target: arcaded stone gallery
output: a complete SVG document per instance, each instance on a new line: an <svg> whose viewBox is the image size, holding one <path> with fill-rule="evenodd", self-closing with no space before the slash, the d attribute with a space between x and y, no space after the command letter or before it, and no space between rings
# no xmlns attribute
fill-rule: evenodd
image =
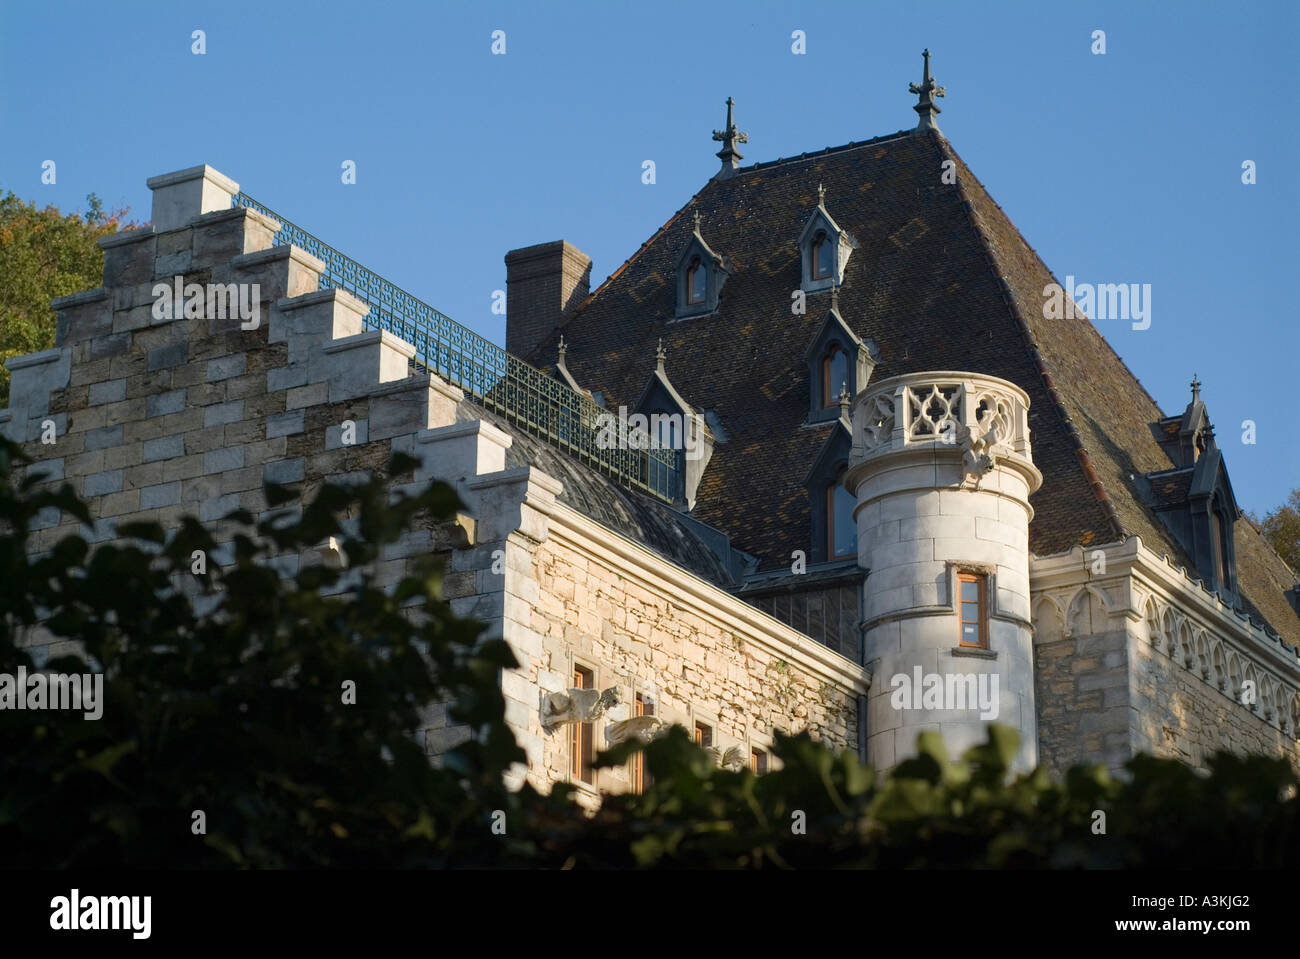
<svg viewBox="0 0 1300 959"><path fill-rule="evenodd" d="M939 730L953 753L984 739L990 721L1020 730L1019 768L1100 762L1116 768L1140 751L1200 764L1217 748L1300 758L1300 630L1294 574L1241 514L1198 380L1184 409L1161 410L1085 316L1061 317L1044 305L1056 279L940 133L927 54L913 129L746 167L730 100L715 175L593 292L590 260L569 241L505 251L508 333L504 349L467 330L247 195L227 176L205 165L152 178L152 223L104 238L104 285L60 299L57 347L8 361L13 389L0 428L39 461L28 469L87 497L95 525L51 514L34 542L43 551L68 532L110 542L119 523L150 518L171 529L188 513L217 529L230 511L268 512L264 481L294 484L306 501L324 484L370 476L400 450L421 462L411 482L449 481L467 506L456 529L415 530L385 553L377 574L396 583L413 555L442 553L453 610L483 620L522 663L501 676L508 721L529 758L515 782L576 783L585 802L645 784L641 765L594 770L597 751L681 724L725 766L771 769L774 733L803 731L887 769L914 752L920 731ZM431 703L418 731L432 760L473 734ZM330 553L328 542L311 555L278 558L286 576ZM39 659L58 650L39 629L25 638Z"/></svg>

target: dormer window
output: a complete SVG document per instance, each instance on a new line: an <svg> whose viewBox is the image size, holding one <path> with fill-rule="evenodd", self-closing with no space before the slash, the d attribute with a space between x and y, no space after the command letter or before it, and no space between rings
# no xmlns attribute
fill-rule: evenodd
<svg viewBox="0 0 1300 959"><path fill-rule="evenodd" d="M799 239L799 246L802 259L802 289L807 293L824 291L843 283L847 261L857 245L853 238L837 224L828 211L824 203L825 192L819 185L818 192L819 201L805 225Z"/></svg>
<svg viewBox="0 0 1300 959"><path fill-rule="evenodd" d="M834 267L834 259L833 250L829 239L824 231L818 231L812 241L812 254L811 258L812 270L811 279L818 280L831 277Z"/></svg>
<svg viewBox="0 0 1300 959"><path fill-rule="evenodd" d="M831 560L857 557L857 530L853 512L856 502L855 498L845 487L843 482L847 467L846 463L840 465L833 481L828 487L826 498L828 540L827 547L827 557Z"/></svg>
<svg viewBox="0 0 1300 959"><path fill-rule="evenodd" d="M700 232L700 219L697 211L695 218L695 227L678 262L677 273L677 304L674 317L679 319L709 314L717 309L721 290L729 272L729 267L725 259L714 252L705 241Z"/></svg>
<svg viewBox="0 0 1300 959"><path fill-rule="evenodd" d="M811 540L810 563L838 562L857 558L857 526L853 514L857 498L844 485L852 438L848 422L841 418L829 424L829 432L803 481L808 497Z"/></svg>
<svg viewBox="0 0 1300 959"><path fill-rule="evenodd" d="M687 271L687 304L693 304L705 303L707 295L707 273L702 264L699 257L694 257Z"/></svg>
<svg viewBox="0 0 1300 959"><path fill-rule="evenodd" d="M866 385L876 364L870 345L857 336L840 315L838 289L833 289L830 308L817 335L809 345L805 355L809 379L809 423L825 422L840 417L839 399L841 390L846 390L850 397L856 396Z"/></svg>
<svg viewBox="0 0 1300 959"><path fill-rule="evenodd" d="M846 386L850 378L848 372L848 355L838 342L832 344L822 363L822 409L837 408L840 390Z"/></svg>

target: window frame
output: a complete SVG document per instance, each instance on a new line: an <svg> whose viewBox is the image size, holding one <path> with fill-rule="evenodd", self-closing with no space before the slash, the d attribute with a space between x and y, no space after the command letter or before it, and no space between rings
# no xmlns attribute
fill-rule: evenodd
<svg viewBox="0 0 1300 959"><path fill-rule="evenodd" d="M594 724L590 722L573 723L570 738L570 775L573 782L595 787L594 754ZM594 689L596 676L593 668L574 662L572 669L575 689ZM584 681L591 685L583 685Z"/></svg>
<svg viewBox="0 0 1300 959"><path fill-rule="evenodd" d="M834 391L840 387L846 387L851 378L850 373L850 355L839 341L832 341L825 352L822 362L822 410L838 408L838 394ZM844 361L844 374L840 384L834 384L830 369L837 353L843 355Z"/></svg>
<svg viewBox="0 0 1300 959"><path fill-rule="evenodd" d="M831 278L835 272L835 264L832 250L827 250L826 255L830 261L825 271L821 271L820 261L822 253L822 248L831 242L831 236L823 229L816 232L811 239L810 246L810 281L815 282Z"/></svg>
<svg viewBox="0 0 1300 959"><path fill-rule="evenodd" d="M826 487L825 498L826 522L826 556L828 562L854 558L858 555L856 537L855 533L852 549L847 552L838 552L835 531L835 500L837 491L841 488L843 478L847 471L849 465L845 462L837 467L830 482Z"/></svg>
<svg viewBox="0 0 1300 959"><path fill-rule="evenodd" d="M707 749L713 747L714 731L714 727L710 724L695 718L693 728L693 741L703 748Z"/></svg>
<svg viewBox="0 0 1300 959"><path fill-rule="evenodd" d="M645 764L644 750L639 750L632 756L630 773L631 791L638 794L643 793L652 781L650 774ZM653 699L647 700L642 693L635 693L632 710L632 716L655 716Z"/></svg>
<svg viewBox="0 0 1300 959"><path fill-rule="evenodd" d="M962 569L956 571L955 580L957 591L956 599L958 647L965 649L989 649L988 573ZM977 585L976 620L967 620L963 607L970 601L965 600L962 594L962 586L966 583L973 583ZM965 626L972 623L976 624L979 642L974 643L967 642L965 638Z"/></svg>
<svg viewBox="0 0 1300 959"><path fill-rule="evenodd" d="M696 297L695 292L696 278L700 271L705 271L705 267L702 258L696 255L691 261L687 268L686 275L686 306L694 306L708 302L708 274L704 272L704 289L702 295Z"/></svg>

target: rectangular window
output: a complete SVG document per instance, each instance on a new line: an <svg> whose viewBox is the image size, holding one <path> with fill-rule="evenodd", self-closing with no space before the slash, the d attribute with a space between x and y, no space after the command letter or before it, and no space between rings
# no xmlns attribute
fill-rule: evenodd
<svg viewBox="0 0 1300 959"><path fill-rule="evenodd" d="M589 784L593 783L593 771L592 766L593 758L594 734L593 723L573 723L571 737L572 773L573 779ZM574 665L574 688L583 689L594 689L594 675L590 669Z"/></svg>
<svg viewBox="0 0 1300 959"><path fill-rule="evenodd" d="M695 742L705 748L712 747L712 728L706 724L696 721L694 735Z"/></svg>
<svg viewBox="0 0 1300 959"><path fill-rule="evenodd" d="M957 577L959 592L959 644L965 647L988 648L987 623L987 578L984 574L959 573Z"/></svg>
<svg viewBox="0 0 1300 959"><path fill-rule="evenodd" d="M758 775L764 775L767 771L768 765L766 752L757 748L751 748L751 770Z"/></svg>
<svg viewBox="0 0 1300 959"><path fill-rule="evenodd" d="M643 752L638 752L632 758L631 779L633 792L642 793L650 783L650 776L645 765L645 757ZM654 706L653 701L646 701L641 693L636 693L633 708L633 716L654 716Z"/></svg>

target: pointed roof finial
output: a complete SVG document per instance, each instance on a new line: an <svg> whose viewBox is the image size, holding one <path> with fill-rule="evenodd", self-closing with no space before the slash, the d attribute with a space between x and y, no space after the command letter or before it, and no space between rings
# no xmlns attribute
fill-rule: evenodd
<svg viewBox="0 0 1300 959"><path fill-rule="evenodd" d="M1195 373L1191 386L1193 403L1199 402L1199 395L1201 383Z"/></svg>
<svg viewBox="0 0 1300 959"><path fill-rule="evenodd" d="M724 143L722 149L716 154L722 162L722 168L715 178L726 178L733 174L739 165L738 161L745 157L736 149L737 143L748 143L748 134L737 130L733 116L734 99L729 96L726 102L727 108L727 122L724 130L714 130L712 136L713 140Z"/></svg>
<svg viewBox="0 0 1300 959"><path fill-rule="evenodd" d="M824 205L825 189L823 184L819 183L818 188L819 205Z"/></svg>
<svg viewBox="0 0 1300 959"><path fill-rule="evenodd" d="M832 287L831 306L831 310L838 313L838 282L833 282Z"/></svg>
<svg viewBox="0 0 1300 959"><path fill-rule="evenodd" d="M700 229L701 216L698 209L696 209L693 214L694 228L695 233L699 233Z"/></svg>
<svg viewBox="0 0 1300 959"><path fill-rule="evenodd" d="M934 102L933 97L946 97L945 88L937 84L931 76L929 63L930 53L927 47L923 52L924 64L922 84L909 83L909 92L919 95L919 101L913 108L921 118L915 130L921 131L932 129L937 130L936 115L942 111Z"/></svg>
<svg viewBox="0 0 1300 959"><path fill-rule="evenodd" d="M851 398L847 389L847 385L846 381L842 381L841 390L838 396L838 402L840 409L842 418L848 419L851 402Z"/></svg>
<svg viewBox="0 0 1300 959"><path fill-rule="evenodd" d="M657 370L660 372L664 372L665 367L666 353L662 344L662 338L659 338L656 352Z"/></svg>

